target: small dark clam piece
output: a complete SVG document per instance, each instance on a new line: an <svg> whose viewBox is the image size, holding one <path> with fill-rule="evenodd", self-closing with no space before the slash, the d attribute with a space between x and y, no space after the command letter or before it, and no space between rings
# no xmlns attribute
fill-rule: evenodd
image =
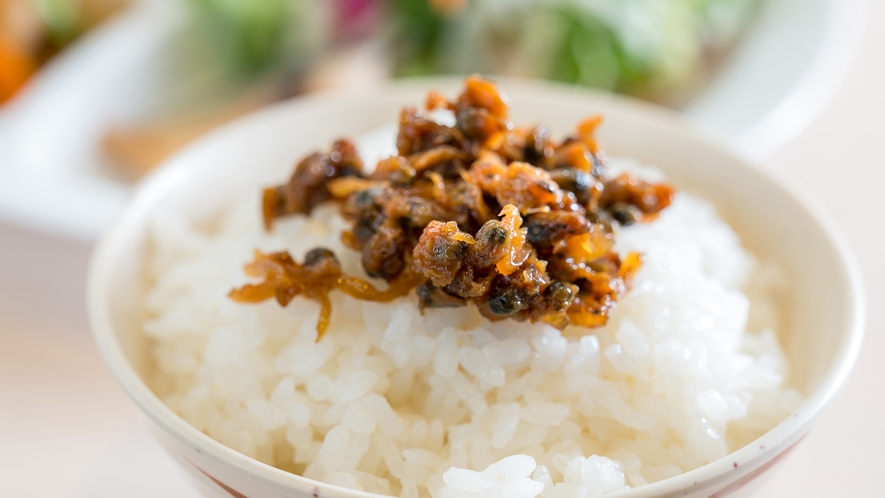
<svg viewBox="0 0 885 498"><path fill-rule="evenodd" d="M669 185L649 182L627 173L623 173L618 177L605 181L605 187L600 202L602 208L611 211L614 206L621 203L632 205L645 216L653 217L671 204L675 191L673 187Z"/></svg>
<svg viewBox="0 0 885 498"><path fill-rule="evenodd" d="M312 267L323 263L336 265L340 266L336 256L331 250L321 247L312 249L307 254L306 252L304 265L307 267Z"/></svg>
<svg viewBox="0 0 885 498"><path fill-rule="evenodd" d="M328 154L315 153L308 156L298 163L292 176L286 185L265 189L263 195L263 211L266 228L271 228L275 218L297 213L309 214L313 207L331 198L327 185L329 180L349 176L361 176L363 163L358 154L355 145L350 140L337 140Z"/></svg>
<svg viewBox="0 0 885 498"><path fill-rule="evenodd" d="M602 194L603 186L602 182L589 172L584 171L572 168L560 168L550 171L551 178L558 184L561 189L573 193L578 201L584 206L592 206Z"/></svg>
<svg viewBox="0 0 885 498"><path fill-rule="evenodd" d="M569 307L576 294L576 290L573 290L572 286L559 281L553 281L544 291L543 296L546 306L555 311L564 311Z"/></svg>
<svg viewBox="0 0 885 498"><path fill-rule="evenodd" d="M642 220L642 211L634 205L622 202L619 202L612 205L610 209L613 219L619 222L623 226L628 226Z"/></svg>
<svg viewBox="0 0 885 498"><path fill-rule="evenodd" d="M536 166L543 166L548 159L553 156L553 144L550 138L550 133L549 128L545 125L540 125L533 128L526 138L522 151L523 157L523 161Z"/></svg>
<svg viewBox="0 0 885 498"><path fill-rule="evenodd" d="M435 286L429 281L426 281L415 289L419 302L419 306L422 310L426 308L437 308L458 307L466 305L466 299L450 294L443 289Z"/></svg>
<svg viewBox="0 0 885 498"><path fill-rule="evenodd" d="M231 298L241 303L275 299L283 306L300 295L320 303L319 336L327 329L331 314L330 290L338 290L360 300L390 301L415 289L421 309L474 305L485 318L539 321L561 329L571 324L586 327L602 326L642 263L637 253L620 256L612 251L616 226L653 221L672 201L675 190L667 184L648 182L626 173L609 179L594 132L602 121L598 115L579 122L573 135L560 142L553 141L547 126L517 127L509 119L507 102L490 81L474 76L466 78L464 92L451 102L436 92L427 97L427 109L445 108L455 114L454 126L437 123L414 108L404 108L400 114L396 155L380 160L372 174L363 174L363 164L352 141L337 140L329 152L312 153L298 163L288 183L264 190L263 213L268 230L276 218L292 214L309 214L318 203L337 200L351 227L341 234L344 245L361 253L361 264L368 275L388 282L385 290L343 272L335 255L325 247L309 251L301 265L284 252L267 255L260 253L246 266L247 274L263 281L231 291Z"/></svg>
<svg viewBox="0 0 885 498"><path fill-rule="evenodd" d="M377 165L375 171L372 175L372 179L388 180L397 185L409 185L417 176L417 172L408 159L400 156L392 156L382 160Z"/></svg>
<svg viewBox="0 0 885 498"><path fill-rule="evenodd" d="M551 211L533 214L526 219L527 241L537 248L550 248L563 241L568 237L588 233L591 229L592 225L583 213L571 211Z"/></svg>
<svg viewBox="0 0 885 498"><path fill-rule="evenodd" d="M481 232L482 236L479 238L486 243L492 246L499 246L507 241L507 230L496 220L491 220L485 224Z"/></svg>
<svg viewBox="0 0 885 498"><path fill-rule="evenodd" d="M488 220L476 234L476 243L471 247L469 256L471 264L476 267L482 269L492 267L505 256L507 249L506 243L509 236L508 229L499 220Z"/></svg>
<svg viewBox="0 0 885 498"><path fill-rule="evenodd" d="M465 299L471 299L478 298L488 293L492 282L496 274L492 272L486 275L476 275L478 270L474 267L468 264L463 266L456 275L453 281L446 285L444 289L448 294L461 297Z"/></svg>
<svg viewBox="0 0 885 498"><path fill-rule="evenodd" d="M364 268L369 276L376 278L381 278L389 281L398 276L406 266L407 241L403 232L399 227L384 225L369 239L363 251L361 260Z"/></svg>
<svg viewBox="0 0 885 498"><path fill-rule="evenodd" d="M494 314L500 316L507 316L512 315L526 308L526 303L519 289L507 287L499 287L493 291L487 300L488 309Z"/></svg>
<svg viewBox="0 0 885 498"><path fill-rule="evenodd" d="M437 221L432 221L424 230L413 251L413 266L416 273L421 273L436 286L443 287L452 282L461 268L468 253L468 247L474 243L473 237L459 230L455 222L444 223Z"/></svg>

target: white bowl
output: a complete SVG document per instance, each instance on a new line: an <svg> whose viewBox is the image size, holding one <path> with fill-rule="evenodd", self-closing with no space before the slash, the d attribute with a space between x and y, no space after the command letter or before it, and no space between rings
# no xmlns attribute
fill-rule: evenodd
<svg viewBox="0 0 885 498"><path fill-rule="evenodd" d="M0 220L88 241L94 240L123 205L130 193L130 184L114 179L96 143L108 124L132 122L218 91L226 75L216 52L204 46L212 39L202 34L194 17L178 0L136 0L137 7L103 26L63 53L42 71L15 103L0 110ZM851 63L863 29L863 0L767 0L747 33L710 83L682 111L694 122L717 134L743 153L759 158L776 151L811 123L838 88Z"/></svg>
<svg viewBox="0 0 885 498"><path fill-rule="evenodd" d="M600 111L606 116L600 135L610 155L629 156L660 167L678 187L715 202L723 215L742 236L744 244L755 253L782 262L793 286L784 311L789 327L783 341L791 365L792 382L806 397L801 407L753 443L699 469L617 495L623 497L705 497L749 493L778 459L794 446L810 428L847 376L861 344L864 310L862 285L854 259L833 220L789 181L768 168L751 164L702 136L667 110L611 96L538 83L511 81L501 85L513 102L513 117L518 122L547 122L556 134L568 131L581 118ZM460 84L453 79L395 84L369 98L348 94L314 96L278 105L220 129L191 146L142 183L128 207L102 239L93 257L88 294L88 307L96 341L118 381L148 418L161 443L212 495L249 497L312 496L357 497L365 494L306 479L269 466L238 453L193 428L162 403L143 381L149 365L144 337L139 332L141 297L145 290L142 272L149 218L159 205L195 219L210 216L237 194L287 177L295 160L308 151L327 145L336 137L353 136L394 120L401 105L420 103L430 87L453 94Z"/></svg>

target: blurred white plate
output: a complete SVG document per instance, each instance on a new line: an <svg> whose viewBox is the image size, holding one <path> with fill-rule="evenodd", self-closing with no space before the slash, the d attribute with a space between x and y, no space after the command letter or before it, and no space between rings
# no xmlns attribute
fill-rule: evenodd
<svg viewBox="0 0 885 498"><path fill-rule="evenodd" d="M131 186L114 178L99 149L100 138L109 125L138 122L163 112L207 98L221 91L228 66L208 44L211 39L205 27L199 24L183 0L133 0L133 5L87 34L44 67L12 101L0 108L0 221L6 221L62 235L91 240L101 231L127 197Z"/></svg>
<svg viewBox="0 0 885 498"><path fill-rule="evenodd" d="M157 0L140 2L133 9L96 30L45 68L17 100L0 111L0 220L91 241L109 223L129 193L130 186L109 177L95 143L107 124L134 121L202 95L221 79L222 63L206 58L200 43L206 40L193 30L194 20L174 2ZM721 135L742 153L757 157L768 155L788 142L812 122L838 88L851 63L863 26L863 0L769 0L742 42L713 81L684 111L690 118L712 132Z"/></svg>
<svg viewBox="0 0 885 498"><path fill-rule="evenodd" d="M812 123L837 91L848 72L861 41L866 9L865 0L771 0L763 4L763 9L723 68L699 96L683 110L695 122L720 135L743 153L754 159L766 157L784 146Z"/></svg>

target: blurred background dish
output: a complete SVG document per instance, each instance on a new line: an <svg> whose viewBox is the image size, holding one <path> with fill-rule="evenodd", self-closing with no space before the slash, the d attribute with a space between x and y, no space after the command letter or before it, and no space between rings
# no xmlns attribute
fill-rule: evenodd
<svg viewBox="0 0 885 498"><path fill-rule="evenodd" d="M1 0L0 5L0 87L0 104L11 98L43 64L68 45L125 6L126 0L83 0L77 3L63 0Z"/></svg>
<svg viewBox="0 0 885 498"><path fill-rule="evenodd" d="M131 182L197 136L228 120L278 100L305 92L341 86L364 90L390 76L477 71L551 79L627 93L675 107L746 154L761 157L773 152L805 127L829 99L849 65L860 31L862 0L660 0L646 3L605 0L532 2L525 0L352 0L319 1L259 0L241 3L217 0L156 0L104 1L40 0L31 5L54 6L60 12L97 3L112 5L99 23L32 76L0 110L0 216L2 220L82 240L91 240L108 224L130 191ZM13 74L6 59L0 59L5 75ZM4 5L17 5L21 0L4 0Z"/></svg>

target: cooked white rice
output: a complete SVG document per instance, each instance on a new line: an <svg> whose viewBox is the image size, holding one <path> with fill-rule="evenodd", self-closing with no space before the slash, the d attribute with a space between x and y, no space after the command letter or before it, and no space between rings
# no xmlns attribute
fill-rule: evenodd
<svg viewBox="0 0 885 498"><path fill-rule="evenodd" d="M339 486L407 497L575 498L610 493L671 477L724 456L767 431L799 403L800 395L785 385L787 365L777 339L777 272L755 259L710 204L681 192L658 221L621 230L616 250L642 252L645 263L605 328L557 330L542 324L486 321L471 307L420 312L414 295L386 304L363 302L333 292L333 314L327 336L315 343L318 304L300 297L283 309L274 301L252 306L233 303L225 295L246 281L242 269L256 247L269 252L286 249L298 258L318 244L333 249L349 272L362 275L357 254L343 247L338 234L347 226L333 205L320 207L311 217L297 216L279 222L270 235L262 229L257 196L247 196L209 228L163 213L156 217L148 273L152 280L143 331L151 340L155 371L153 388L171 408L200 430L237 451L283 469Z"/></svg>

